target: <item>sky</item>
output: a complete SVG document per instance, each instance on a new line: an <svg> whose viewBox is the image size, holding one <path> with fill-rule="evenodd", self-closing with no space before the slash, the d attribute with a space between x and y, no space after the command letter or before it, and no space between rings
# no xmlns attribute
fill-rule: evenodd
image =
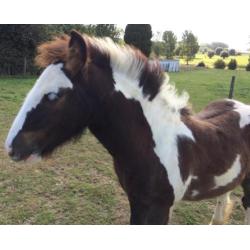
<svg viewBox="0 0 250 250"><path fill-rule="evenodd" d="M223 42L229 45L229 48L233 48L239 51L246 52L250 47L250 27L248 32L242 29L230 29L226 27L217 27L211 28L210 24L206 26L195 25L195 21L192 25L188 26L184 24L180 23L180 24L175 23L167 24L151 24L154 36L153 35L153 40L160 40L164 31L169 30L173 31L177 37L178 40L181 40L183 31L188 30L192 31L193 33L198 39L199 44L209 43L214 42ZM118 24L118 28L119 27L125 30L126 24Z"/></svg>
<svg viewBox="0 0 250 250"><path fill-rule="evenodd" d="M241 51L245 51L250 48L250 0L153 0L149 1L143 0L130 0L124 1L110 0L88 1L70 0L71 5L65 4L60 4L60 11L58 11L58 1L44 0L38 11L35 5L28 4L30 0L14 1L10 0L1 2L1 9L12 10L10 11L2 11L0 17L0 22L5 23L62 23L69 23L94 24L103 23L118 24L118 26L125 28L125 23L151 23L154 34L168 30L172 30L180 40L184 30L191 30L198 39L199 43L209 43L215 41L223 42L228 44L230 48L234 48ZM28 7L25 12L19 10L24 8L26 3ZM34 10L30 10L33 6Z"/></svg>
<svg viewBox="0 0 250 250"><path fill-rule="evenodd" d="M234 30L228 29L224 27L223 28L217 27L219 28L213 28L207 27L205 28L198 25L193 25L189 27L187 27L184 25L180 25L180 26L173 24L172 25L168 24L164 25L165 24L154 24L153 23L152 28L154 34L154 38L158 38L165 30L172 30L176 35L179 41L180 39L181 41L182 34L184 30L191 30L198 39L198 40L200 44L205 43L209 43L217 41L222 42L223 42L229 45L229 48L234 48L241 51L245 51L250 48L250 27L248 33L243 30L235 28ZM159 36L157 33L160 32Z"/></svg>
<svg viewBox="0 0 250 250"><path fill-rule="evenodd" d="M160 8L157 8L157 12L153 14L153 17L143 18L144 23L149 23L152 25L153 33L162 32L166 30L172 30L177 36L178 40L181 40L182 34L184 30L191 30L198 39L199 43L210 43L215 41L224 42L229 45L230 48L234 48L238 50L245 51L250 48L250 0L235 0L231 1L217 0L173 0L171 1L165 1L165 5ZM152 7L151 9L152 13L154 10Z"/></svg>
<svg viewBox="0 0 250 250"><path fill-rule="evenodd" d="M152 27L154 35L154 38L160 37L157 34L157 32L163 33L166 30L172 30L176 35L179 41L180 39L181 41L182 34L184 30L191 30L198 39L199 43L198 44L215 42L216 41L223 42L229 45L229 48L234 48L241 51L246 51L250 46L249 41L250 43L250 30L249 33L248 33L243 30L237 29L234 30L223 28L223 32L220 27L216 28L208 28L210 27L204 28L199 26L193 25L190 27L185 27L185 25L178 26L172 25L157 24L153 24Z"/></svg>

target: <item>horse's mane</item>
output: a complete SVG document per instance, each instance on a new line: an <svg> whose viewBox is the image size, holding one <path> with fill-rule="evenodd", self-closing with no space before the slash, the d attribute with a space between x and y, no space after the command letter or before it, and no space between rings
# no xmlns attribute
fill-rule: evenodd
<svg viewBox="0 0 250 250"><path fill-rule="evenodd" d="M160 92L163 99L167 106L172 106L178 111L186 106L188 99L188 95L184 94L185 95L178 96L177 92L174 86L168 84L168 79L165 79L164 74L158 62L149 60L137 49L128 45L120 45L115 43L109 38L97 38L88 36L84 34L83 36L88 48L88 54L91 60L99 54L100 55L107 56L111 65L110 66L117 72L124 74L129 78L138 80L143 79L142 84L140 81L140 87L143 87L143 90L146 95L150 95L151 100ZM40 45L37 50L38 53L35 59L36 64L40 67L43 68L58 61L66 61L69 50L69 42L70 38L67 34L59 37L56 37L51 41L46 42Z"/></svg>
<svg viewBox="0 0 250 250"><path fill-rule="evenodd" d="M53 40L44 43L37 47L37 56L35 57L35 61L36 65L42 68L44 68L51 64L56 62L57 61L65 61L67 57L68 51L68 47L70 38L68 35L64 35L59 37L54 37Z"/></svg>
<svg viewBox="0 0 250 250"><path fill-rule="evenodd" d="M141 65L147 61L146 57L137 49L131 46L127 45L119 45L114 42L109 38L101 38L91 37L84 34L83 36L87 45L89 52L89 56L95 53L97 49L100 53L104 53L113 59L112 62L116 62L116 68L123 67L124 70L125 64L131 71L134 68L138 69ZM46 67L51 64L58 61L66 61L69 49L68 49L70 37L67 35L63 35L61 36L55 37L50 41L43 43L37 47L37 55L35 59L36 65L42 68ZM120 65L119 62L123 62L125 60L127 61L124 65Z"/></svg>

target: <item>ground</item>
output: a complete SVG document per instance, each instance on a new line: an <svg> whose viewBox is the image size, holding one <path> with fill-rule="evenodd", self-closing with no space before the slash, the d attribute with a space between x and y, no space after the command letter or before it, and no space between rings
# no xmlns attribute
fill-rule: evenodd
<svg viewBox="0 0 250 250"><path fill-rule="evenodd" d="M6 155L2 146L0 148L0 224L129 224L129 209L126 196L120 187L113 169L111 157L95 138L88 131L79 141L67 144L56 152L53 157L43 162L33 164L13 163ZM238 71L204 69L200 70L190 70L170 74L171 83L175 83L180 91L184 89L188 91L193 108L198 111L210 101L215 99L227 97L229 90L229 83L232 75L236 74L236 84L235 95L236 99L250 103L250 73L242 70ZM17 78L2 78L0 80L0 144L3 145L8 130L27 92L35 81L35 77ZM171 224L209 224L215 205L215 199L201 202L181 202L174 210ZM231 218L230 224L242 224L244 212L241 206L241 189L239 188L233 191L233 198L236 202L234 212Z"/></svg>

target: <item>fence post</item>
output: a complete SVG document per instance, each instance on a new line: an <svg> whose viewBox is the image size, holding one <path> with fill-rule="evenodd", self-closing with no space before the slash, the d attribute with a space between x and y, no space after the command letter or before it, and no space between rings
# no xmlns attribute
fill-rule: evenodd
<svg viewBox="0 0 250 250"><path fill-rule="evenodd" d="M234 98L233 97L234 88L235 80L235 78L237 77L233 76L232 77L230 85L229 98L230 99Z"/></svg>

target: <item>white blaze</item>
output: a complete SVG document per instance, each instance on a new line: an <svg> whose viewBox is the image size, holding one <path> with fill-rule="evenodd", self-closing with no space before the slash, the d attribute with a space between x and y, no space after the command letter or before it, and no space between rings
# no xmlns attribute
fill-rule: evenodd
<svg viewBox="0 0 250 250"><path fill-rule="evenodd" d="M18 114L15 119L9 132L5 144L5 148L8 153L11 149L11 145L15 137L22 128L24 123L26 119L27 113L37 106L41 101L44 96L45 95L51 92L56 94L60 88L74 88L71 82L66 76L62 70L63 64L59 63L60 64L53 64L47 67L40 76L31 90L28 94Z"/></svg>

